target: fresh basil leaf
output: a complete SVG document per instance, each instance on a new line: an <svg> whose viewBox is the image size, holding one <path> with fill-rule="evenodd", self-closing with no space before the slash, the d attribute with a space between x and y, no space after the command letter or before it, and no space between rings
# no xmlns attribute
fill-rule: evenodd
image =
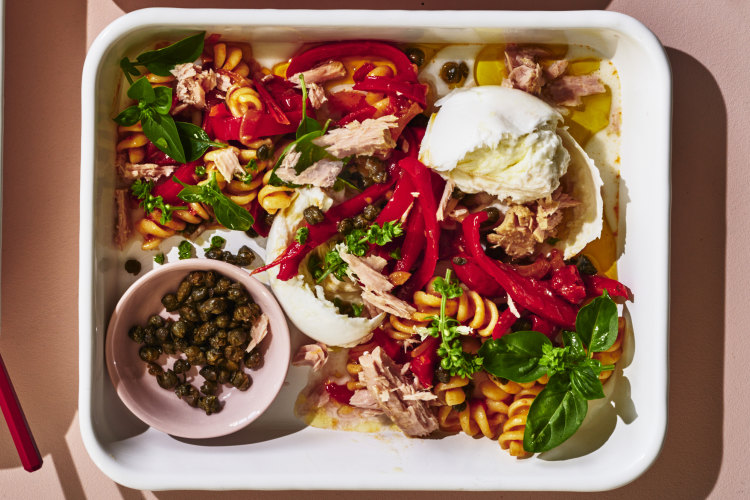
<svg viewBox="0 0 750 500"><path fill-rule="evenodd" d="M186 163L185 153L174 121L171 116L163 115L153 112L144 112L149 110L145 110L141 117L141 123L145 136L158 148L178 163Z"/></svg>
<svg viewBox="0 0 750 500"><path fill-rule="evenodd" d="M580 365L569 371L572 388L587 400L599 399L605 397L603 390L602 384L594 370L590 366Z"/></svg>
<svg viewBox="0 0 750 500"><path fill-rule="evenodd" d="M141 114L141 110L138 106L134 105L129 107L124 110L114 118L114 121L120 125L128 127L133 125L139 121Z"/></svg>
<svg viewBox="0 0 750 500"><path fill-rule="evenodd" d="M120 66L126 76L132 85L132 81L129 76L140 76L140 72L135 66L127 57L123 57L120 62Z"/></svg>
<svg viewBox="0 0 750 500"><path fill-rule="evenodd" d="M572 362L581 361L585 359L586 353L581 337L575 332L564 330L562 333L563 345L569 348L569 360Z"/></svg>
<svg viewBox="0 0 750 500"><path fill-rule="evenodd" d="M204 198L202 194L202 190L199 186L182 184L178 179L177 182L183 185L183 189L178 193L178 198L186 202L191 203L199 203L204 201Z"/></svg>
<svg viewBox="0 0 750 500"><path fill-rule="evenodd" d="M538 364L543 355L543 345L552 345L550 340L543 333L532 331L522 331L509 334L500 338L486 341L477 352L484 360L484 369L494 376L522 383L534 381L547 373L547 368Z"/></svg>
<svg viewBox="0 0 750 500"><path fill-rule="evenodd" d="M300 139L311 132L323 130L320 123L316 120L307 116L307 97L308 95L306 85L304 80L304 76L300 73L299 77L302 90L302 117L296 133L296 139Z"/></svg>
<svg viewBox="0 0 750 500"><path fill-rule="evenodd" d="M227 228L233 230L246 231L252 227L254 219L250 213L245 209L236 204L224 194L219 192L212 205L217 221Z"/></svg>
<svg viewBox="0 0 750 500"><path fill-rule="evenodd" d="M317 162L329 156L329 155L325 149L314 144L312 140L323 135L322 131L314 131L307 134L297 141L295 148L296 152L300 153L300 156L294 168L296 173L299 174Z"/></svg>
<svg viewBox="0 0 750 500"><path fill-rule="evenodd" d="M525 428L523 444L526 451L536 453L547 451L559 445L573 435L584 420L588 407L586 399L577 392L571 388L570 378L563 374L558 374L551 378L546 386L533 401L528 414Z"/></svg>
<svg viewBox="0 0 750 500"><path fill-rule="evenodd" d="M151 104L155 102L156 96L154 89L146 77L141 77L130 86L127 92L128 97L139 101L139 105L146 104Z"/></svg>
<svg viewBox="0 0 750 500"><path fill-rule="evenodd" d="M175 122L180 139L184 149L187 162L194 161L201 157L210 146L226 147L227 145L211 141L204 129L188 122Z"/></svg>
<svg viewBox="0 0 750 500"><path fill-rule="evenodd" d="M603 295L594 299L588 304L580 309L576 318L576 330L585 344L588 346L589 353L605 351L613 345L617 337L618 329L618 315L616 305L605 291Z"/></svg>
<svg viewBox="0 0 750 500"><path fill-rule="evenodd" d="M141 54L136 58L136 64L143 65L151 72L160 76L169 76L172 69L178 64L189 63L195 61L201 55L204 45L205 32L202 32L186 38L168 46L157 50L148 51Z"/></svg>
<svg viewBox="0 0 750 500"><path fill-rule="evenodd" d="M153 88L155 95L155 100L153 104L153 108L160 114L165 115L169 114L172 104L172 89L168 87L155 87Z"/></svg>

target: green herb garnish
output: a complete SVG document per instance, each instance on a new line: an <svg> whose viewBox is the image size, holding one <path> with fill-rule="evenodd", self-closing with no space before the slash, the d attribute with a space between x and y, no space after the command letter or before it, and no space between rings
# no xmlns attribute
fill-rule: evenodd
<svg viewBox="0 0 750 500"><path fill-rule="evenodd" d="M201 177L202 177L206 175L206 170L205 165L197 165L195 169L195 174Z"/></svg>
<svg viewBox="0 0 750 500"><path fill-rule="evenodd" d="M180 260L188 259L193 256L193 247L191 243L187 240L183 240L178 246L178 256Z"/></svg>
<svg viewBox="0 0 750 500"><path fill-rule="evenodd" d="M155 196L151 194L154 184L150 181L143 181L138 178L131 186L131 192L136 198L140 200L140 205L148 215L155 210L159 210L160 214L160 223L165 224L171 220L173 211L184 210L188 207L173 206L164 202L162 196Z"/></svg>
<svg viewBox="0 0 750 500"><path fill-rule="evenodd" d="M341 259L339 252L335 250L327 252L322 263L320 268L322 271L316 278L316 283L322 282L328 274L333 274L339 281L343 281L346 276L346 272L348 268L348 264ZM315 273L313 273L314 277L315 277Z"/></svg>
<svg viewBox="0 0 750 500"><path fill-rule="evenodd" d="M309 235L309 228L305 227L300 227L296 232L295 237L295 241L300 244L303 245L305 244Z"/></svg>
<svg viewBox="0 0 750 500"><path fill-rule="evenodd" d="M169 76L171 71L176 65L192 62L199 58L203 50L205 35L205 31L197 34L160 49L148 51L141 54L132 62L125 56L120 62L120 66L129 82L133 83L131 76L138 76L142 73L136 68L139 66L145 67L150 72L160 76Z"/></svg>
<svg viewBox="0 0 750 500"><path fill-rule="evenodd" d="M233 201L221 192L217 183L215 173L213 173L209 181L200 185L188 185L183 183L177 179L174 180L183 186L177 197L189 203L206 203L212 206L217 221L225 227L232 230L246 231L252 227L254 219L248 211L234 203Z"/></svg>
<svg viewBox="0 0 750 500"><path fill-rule="evenodd" d="M364 256L369 248L369 244L374 244L382 246L405 234L400 222L389 221L384 223L382 227L377 224L373 224L366 230L356 229L352 231L345 236L345 241L350 253L357 256Z"/></svg>
<svg viewBox="0 0 750 500"><path fill-rule="evenodd" d="M604 397L602 384L598 377L601 372L614 369L614 365L603 365L592 357L594 352L603 352L610 348L617 338L618 326L618 315L616 306L605 290L603 295L580 309L576 319L576 331L562 331L564 347L555 347L543 333L532 331L513 332L496 340L487 340L477 353L484 358L484 369L495 376L521 383L533 381L545 375L549 375L549 382L533 401L528 414L524 436L524 450L535 453L550 450L570 438L579 428L587 413L587 401Z"/></svg>
<svg viewBox="0 0 750 500"><path fill-rule="evenodd" d="M402 259L401 248L399 247L391 251L389 254L390 257L395 260L400 260Z"/></svg>
<svg viewBox="0 0 750 500"><path fill-rule="evenodd" d="M451 281L451 270L447 268L445 278L438 277L433 284L435 290L441 294L441 303L439 316L432 319L430 326L420 329L420 333L439 338L441 342L437 352L441 359L440 366L452 375L457 375L464 378L471 378L473 374L482 368L484 358L463 351L460 336L471 333L471 328L459 324L456 319L447 317L445 313L447 300L459 297L464 293L457 281Z"/></svg>
<svg viewBox="0 0 750 500"><path fill-rule="evenodd" d="M364 309L364 304L352 303L351 305L352 311L352 315L355 317L361 317L362 314Z"/></svg>
<svg viewBox="0 0 750 500"><path fill-rule="evenodd" d="M226 242L225 238L220 236L216 235L211 238L210 242L209 247L204 249L204 252L208 252L214 249L219 249L223 248Z"/></svg>
<svg viewBox="0 0 750 500"><path fill-rule="evenodd" d="M155 255L153 259L155 263L160 264L164 264L165 260L165 257L163 253L158 253L160 254Z"/></svg>

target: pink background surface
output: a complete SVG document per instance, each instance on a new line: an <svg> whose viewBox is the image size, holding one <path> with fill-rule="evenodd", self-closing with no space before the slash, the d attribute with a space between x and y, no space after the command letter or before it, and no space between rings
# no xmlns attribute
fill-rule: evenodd
<svg viewBox="0 0 750 500"><path fill-rule="evenodd" d="M603 495L614 498L732 498L749 496L747 455L750 444L750 386L746 379L746 353L750 348L749 270L744 258L750 245L749 218L750 96L747 89L750 76L747 53L750 42L750 3L746 0L681 0L658 2L647 0L461 0L380 0L376 2L321 0L315 5L330 8L363 7L429 9L459 8L470 9L608 9L632 15L653 30L666 47L674 78L673 170L669 426L663 451L651 469L632 484ZM77 288L80 91L81 70L88 45L107 24L125 12L149 6L306 7L308 2L217 0L209 3L190 0L163 0L154 4L144 0L72 0L63 2L6 0L4 183L2 270L2 329L0 348L45 460L43 468L32 475L21 469L6 427L0 424L0 498L206 498L206 493L136 491L117 485L97 469L82 446L77 415ZM318 492L310 498L349 498L350 492ZM267 492L252 495L267 498L297 497L295 493ZM387 495L402 498L434 498L431 492ZM209 496L220 498L248 497L247 493L228 492ZM497 493L476 493L460 497L499 498ZM374 498L382 496L367 492L356 496ZM575 495L551 494L552 499ZM535 494L517 494L524 499Z"/></svg>

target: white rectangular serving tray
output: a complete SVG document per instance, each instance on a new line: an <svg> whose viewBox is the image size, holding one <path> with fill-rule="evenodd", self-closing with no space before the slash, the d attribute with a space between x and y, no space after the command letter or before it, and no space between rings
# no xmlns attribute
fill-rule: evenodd
<svg viewBox="0 0 750 500"><path fill-rule="evenodd" d="M639 22L625 15L603 11L553 12L222 10L146 9L123 16L106 28L92 44L83 70L80 267L80 366L79 409L83 441L94 462L116 482L138 489L258 489L557 490L597 491L614 488L634 480L653 463L661 447L666 428L667 384L671 81L667 60L658 39ZM315 41L370 38L403 42L463 43L528 42L582 44L594 48L616 65L622 85L621 210L627 230L624 253L619 262L620 279L634 290L635 302L627 306L635 334L625 356L633 359L619 376L612 398L587 427L574 436L572 446L519 462L500 449L495 441L458 435L442 439L409 439L399 434L368 434L308 428L293 416L293 403L306 378L306 369L291 369L281 393L268 412L246 429L225 437L198 441L175 438L145 426L121 404L107 376L104 358L105 330L116 301L134 279L122 270L122 258L112 246L115 126L116 90L122 79L118 64L120 58L160 40L175 40L199 30L223 34L227 39L249 41L260 55L263 43ZM302 342L297 333L292 345Z"/></svg>

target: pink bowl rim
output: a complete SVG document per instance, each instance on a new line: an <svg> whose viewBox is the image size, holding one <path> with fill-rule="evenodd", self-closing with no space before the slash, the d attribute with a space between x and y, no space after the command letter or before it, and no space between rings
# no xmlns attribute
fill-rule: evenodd
<svg viewBox="0 0 750 500"><path fill-rule="evenodd" d="M291 345L289 329L284 314L273 293L264 285L245 270L229 263L208 259L192 258L162 265L147 272L128 287L116 304L108 323L105 342L105 358L110 379L119 398L132 413L150 427L173 436L192 439L205 439L219 437L234 433L249 425L263 414L276 398L284 383L288 372L291 353ZM240 425L215 426L194 426L195 432L188 433L157 424L148 412L141 411L129 393L117 389L124 382L117 371L114 344L115 335L127 335L127 329L122 321L116 321L117 312L123 304L135 297L142 287L152 281L160 279L163 274L180 270L187 272L198 270L214 270L232 279L240 281L255 300L262 296L268 304L262 309L269 317L270 328L273 333L273 349L283 349L287 351L286 361L280 369L275 367L269 390L264 392L270 396L262 400L248 412L249 417L243 420ZM115 332L116 325L121 327Z"/></svg>

